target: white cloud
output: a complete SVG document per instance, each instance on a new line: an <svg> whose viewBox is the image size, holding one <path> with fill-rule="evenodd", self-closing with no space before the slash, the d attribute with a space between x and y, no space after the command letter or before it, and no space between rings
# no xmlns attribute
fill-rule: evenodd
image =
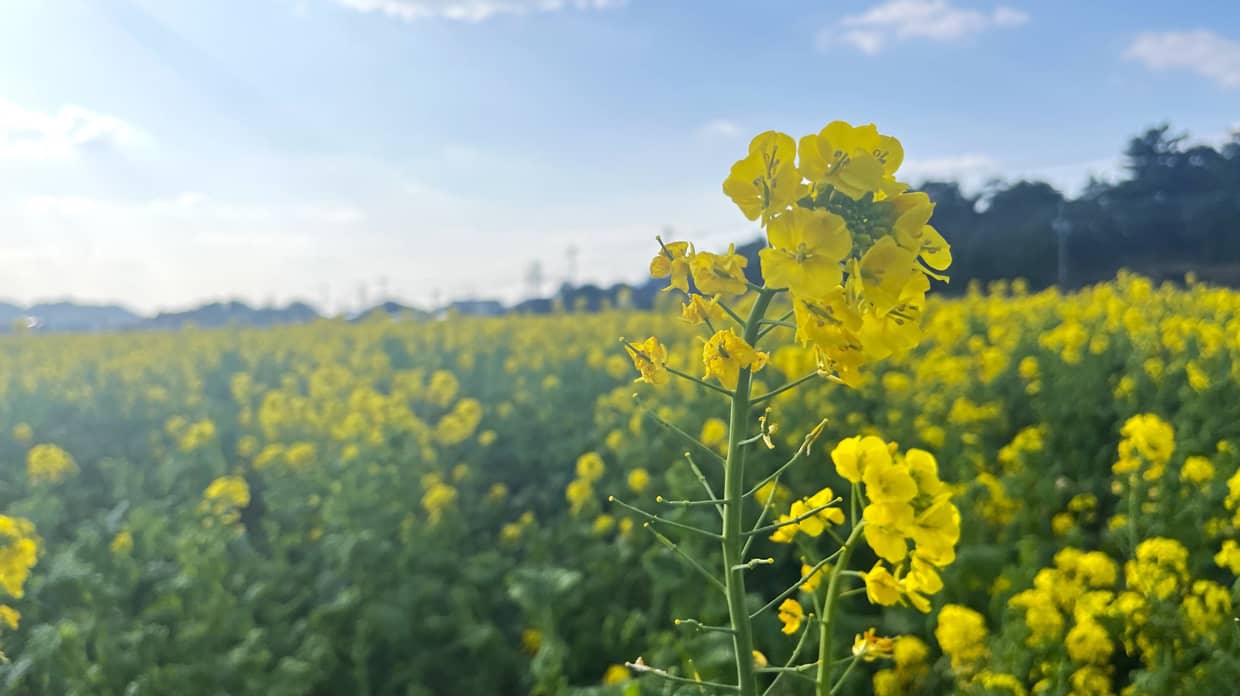
<svg viewBox="0 0 1240 696"><path fill-rule="evenodd" d="M730 139L741 135L742 131L741 126L733 121L725 119L714 119L704 124L697 129L698 134L704 137L711 138L719 138Z"/></svg>
<svg viewBox="0 0 1240 696"><path fill-rule="evenodd" d="M999 169L999 162L986 154L968 153L961 155L921 160L911 160L903 163L899 173L902 178L915 181L934 180L959 180L994 175Z"/></svg>
<svg viewBox="0 0 1240 696"><path fill-rule="evenodd" d="M121 119L74 105L63 106L53 114L25 109L7 101L0 100L0 159L26 159L43 160L70 157L78 153L104 151L126 147L138 143L144 137L136 128Z"/></svg>
<svg viewBox="0 0 1240 696"><path fill-rule="evenodd" d="M1123 54L1126 59L1140 61L1148 68L1156 70L1183 69L1191 71L1215 81L1225 88L1240 88L1240 42L1228 39L1208 30L1179 32L1143 33L1136 37Z"/></svg>
<svg viewBox="0 0 1240 696"><path fill-rule="evenodd" d="M825 50L841 43L849 45L869 55L880 53L888 43L918 38L942 42L949 42L990 29L1017 27L1029 21L1031 15L1021 10L1001 5L989 12L956 7L946 0L891 0L857 15L846 16L835 26L825 28L819 32L817 43L820 50Z"/></svg>
<svg viewBox="0 0 1240 696"><path fill-rule="evenodd" d="M607 9L624 4L625 0L334 0L338 5L364 13L378 13L409 22L425 19L437 18L469 22L480 22L499 15L523 15L535 12L551 12L570 8L583 9Z"/></svg>
<svg viewBox="0 0 1240 696"><path fill-rule="evenodd" d="M955 181L967 191L977 193L993 178L1010 182L1019 180L1044 181L1069 196L1079 195L1092 176L1105 180L1115 180L1123 174L1122 158L1112 157L1066 162L1018 162L1004 161L983 153L967 153L963 154L904 162L900 169L900 178L916 185L929 181Z"/></svg>

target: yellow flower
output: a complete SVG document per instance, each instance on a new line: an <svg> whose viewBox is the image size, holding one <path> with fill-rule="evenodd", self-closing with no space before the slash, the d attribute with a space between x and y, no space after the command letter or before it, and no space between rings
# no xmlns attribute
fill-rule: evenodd
<svg viewBox="0 0 1240 696"><path fill-rule="evenodd" d="M20 518L11 517L0 514L0 581L0 589L18 600L24 596L24 585L29 576L30 570L37 563L38 544L34 535L34 527L30 521Z"/></svg>
<svg viewBox="0 0 1240 696"><path fill-rule="evenodd" d="M640 381L655 385L667 384L669 377L666 367L668 355L666 349L657 338L653 336L638 344L625 343L625 348L641 375L636 381Z"/></svg>
<svg viewBox="0 0 1240 696"><path fill-rule="evenodd" d="M15 425L12 431L12 436L14 440L20 444L29 444L33 438L33 430L29 424L23 422Z"/></svg>
<svg viewBox="0 0 1240 696"><path fill-rule="evenodd" d="M595 452L587 452L579 457L576 463L576 473L579 478L591 483L598 480L602 476L605 471L605 465L601 456Z"/></svg>
<svg viewBox="0 0 1240 696"><path fill-rule="evenodd" d="M694 326L705 323L727 319L727 314L719 304L717 298L713 298L708 301L703 295L693 294L687 303L682 305L682 319L687 323Z"/></svg>
<svg viewBox="0 0 1240 696"><path fill-rule="evenodd" d="M640 494L646 489L649 483L650 479L649 473L643 468L636 468L629 472L627 479L628 487L635 493Z"/></svg>
<svg viewBox="0 0 1240 696"><path fill-rule="evenodd" d="M628 668L623 665L613 664L608 667L603 676L602 681L604 684L611 685L623 683L630 679L630 673Z"/></svg>
<svg viewBox="0 0 1240 696"><path fill-rule="evenodd" d="M755 350L749 343L728 328L717 332L703 346L703 361L705 365L705 379L716 378L726 389L736 389L741 369L762 370L769 358L767 353Z"/></svg>
<svg viewBox="0 0 1240 696"><path fill-rule="evenodd" d="M790 521L796 518L790 515L780 515L776 520L777 527L769 537L770 540L777 543L792 543L798 530L798 524Z"/></svg>
<svg viewBox="0 0 1240 696"><path fill-rule="evenodd" d="M815 184L816 189L829 185L856 201L867 193L881 192L886 195L898 193L903 187L892 177L903 161L903 148L895 137L879 134L873 123L855 127L843 121L833 121L816 134L803 137L799 143L800 157L800 169L803 175Z"/></svg>
<svg viewBox="0 0 1240 696"><path fill-rule="evenodd" d="M919 290L922 298L929 286L916 261L916 254L899 246L891 237L884 236L865 252L857 266L856 276L860 282L862 295L877 316L885 316L898 307L908 303Z"/></svg>
<svg viewBox="0 0 1240 696"><path fill-rule="evenodd" d="M1069 682L1074 696L1111 696L1114 692L1108 672L1096 665L1087 665L1078 669L1070 675Z"/></svg>
<svg viewBox="0 0 1240 696"><path fill-rule="evenodd" d="M869 628L862 634L856 635L852 649L852 654L856 657L860 658L867 662L871 662L881 659L891 659L894 654L896 639L888 637L876 636L876 628Z"/></svg>
<svg viewBox="0 0 1240 696"><path fill-rule="evenodd" d="M593 499L593 489L590 481L585 479L575 479L567 485L565 495L570 504L570 510L572 514L576 515L583 509L587 503Z"/></svg>
<svg viewBox="0 0 1240 696"><path fill-rule="evenodd" d="M1060 537L1067 535L1072 530L1075 525L1074 519L1071 513L1063 512L1054 515L1051 520L1051 527L1054 535Z"/></svg>
<svg viewBox="0 0 1240 696"><path fill-rule="evenodd" d="M830 571L830 565L824 565L816 570L810 564L802 563L801 574L803 581L799 589L804 592L811 594L815 592L820 585L822 580Z"/></svg>
<svg viewBox="0 0 1240 696"><path fill-rule="evenodd" d="M861 573L865 585L867 597L871 603L878 605L889 606L897 604L900 600L901 594L900 584L887 568L878 561L870 571Z"/></svg>
<svg viewBox="0 0 1240 696"><path fill-rule="evenodd" d="M823 297L842 281L843 273L840 263L851 251L852 241L843 218L824 210L797 208L770 221L767 232L771 247L763 249L759 252L763 276L768 287L789 289L795 296Z"/></svg>
<svg viewBox="0 0 1240 696"><path fill-rule="evenodd" d="M781 212L799 198L803 193L802 178L795 165L796 144L791 136L773 131L768 131L755 136L749 146L748 155L734 164L727 178L723 183L723 192L733 200L749 220L766 219Z"/></svg>
<svg viewBox="0 0 1240 696"><path fill-rule="evenodd" d="M841 440L831 453L831 458L839 475L852 483L860 483L868 466L887 466L891 464L891 453L886 443L879 437L871 435L866 437L857 436Z"/></svg>
<svg viewBox="0 0 1240 696"><path fill-rule="evenodd" d="M1011 696L1026 696L1026 691L1023 682L1014 675L1006 673L999 673L983 670L974 675L973 682L985 689L987 694L994 694L1005 693Z"/></svg>
<svg viewBox="0 0 1240 696"><path fill-rule="evenodd" d="M123 530L115 535L110 545L110 549L113 553L121 555L127 554L131 552L134 544L132 535L129 530Z"/></svg>
<svg viewBox="0 0 1240 696"><path fill-rule="evenodd" d="M287 465L291 468L297 470L305 470L312 464L316 455L316 448L314 444L307 442L299 442L291 445L287 450L285 454L285 460Z"/></svg>
<svg viewBox="0 0 1240 696"><path fill-rule="evenodd" d="M31 483L35 484L52 483L58 483L77 471L77 466L72 456L61 448L53 444L40 444L30 449L27 455L27 475Z"/></svg>
<svg viewBox="0 0 1240 696"><path fill-rule="evenodd" d="M454 487L440 481L435 481L425 489L421 502L422 507L427 512L428 522L432 525L437 524L442 518L444 512L452 508L457 498L457 491Z"/></svg>
<svg viewBox="0 0 1240 696"><path fill-rule="evenodd" d="M862 317L847 302L844 289L836 285L821 298L793 297L793 307L796 326L796 339L803 345L811 345L821 353L826 369L836 374L847 384L865 361L864 345L857 333L863 325Z"/></svg>
<svg viewBox="0 0 1240 696"><path fill-rule="evenodd" d="M1075 661L1081 663L1103 665L1107 664L1114 650L1114 646L1106 630L1099 624L1091 619L1078 623L1068 632L1064 642L1065 648L1070 658Z"/></svg>
<svg viewBox="0 0 1240 696"><path fill-rule="evenodd" d="M882 360L892 356L902 356L917 346L921 339L920 319L924 305L924 296L929 283L922 277L912 279L901 296L901 304L885 314L869 313L864 315L861 329L857 332L867 360Z"/></svg>
<svg viewBox="0 0 1240 696"><path fill-rule="evenodd" d="M6 625L10 630L14 630L18 629L21 617L18 611L7 605L0 605L0 623Z"/></svg>
<svg viewBox="0 0 1240 696"><path fill-rule="evenodd" d="M217 517L226 523L232 523L239 520L239 512L250 505L250 491L246 480L239 476L221 476L212 481L205 490L200 508L203 512Z"/></svg>
<svg viewBox="0 0 1240 696"><path fill-rule="evenodd" d="M1233 575L1240 575L1240 545L1234 540L1229 539L1224 541L1220 550L1214 557L1215 564L1221 567L1226 568L1231 571Z"/></svg>
<svg viewBox="0 0 1240 696"><path fill-rule="evenodd" d="M896 667L902 671L914 670L923 666L929 656L929 647L919 638L913 634L896 637L893 655Z"/></svg>
<svg viewBox="0 0 1240 696"><path fill-rule="evenodd" d="M966 606L947 604L940 611L934 633L940 647L950 658L953 670L966 673L976 663L986 658L988 651L985 642L987 631L984 616Z"/></svg>
<svg viewBox="0 0 1240 696"><path fill-rule="evenodd" d="M178 448L183 452L192 452L208 444L216 437L216 426L210 419L204 419L188 425L178 435Z"/></svg>
<svg viewBox="0 0 1240 696"><path fill-rule="evenodd" d="M694 255L690 262L690 267L694 283L700 292L709 295L738 295L744 292L748 285L744 270L749 262L746 258L735 253L735 246L733 243L725 254L717 254L706 252L700 252Z"/></svg>
<svg viewBox="0 0 1240 696"><path fill-rule="evenodd" d="M606 514L601 514L595 518L592 524L592 532L596 535L604 535L611 531L615 526L615 520L613 516Z"/></svg>
<svg viewBox="0 0 1240 696"><path fill-rule="evenodd" d="M490 485L485 499L487 503L494 505L502 502L508 497L509 491L508 487L503 482L498 482Z"/></svg>
<svg viewBox="0 0 1240 696"><path fill-rule="evenodd" d="M932 226L928 224L934 209L934 204L926 193L920 192L898 194L892 201L899 214L892 228L892 235L900 246L917 254L929 267L938 271L944 271L952 264L952 257L950 247L938 231Z"/></svg>
<svg viewBox="0 0 1240 696"><path fill-rule="evenodd" d="M888 458L884 460L876 460L866 466L862 477L865 484L865 495L872 503L907 503L918 495L918 487L908 468L901 464L894 463Z"/></svg>
<svg viewBox="0 0 1240 696"><path fill-rule="evenodd" d="M805 616L802 606L795 599L787 598L779 605L778 612L778 617L783 625L781 630L785 634L789 635L793 634L800 628Z"/></svg>
<svg viewBox="0 0 1240 696"><path fill-rule="evenodd" d="M1165 464L1170 460L1174 447L1174 432L1173 427L1154 414L1139 414L1128 419L1122 427L1121 432L1123 439L1119 446L1119 458L1123 460L1130 457L1134 454L1138 454L1151 464Z"/></svg>
<svg viewBox="0 0 1240 696"><path fill-rule="evenodd" d="M1026 589L1015 594L1008 601L1008 607L1024 609L1024 623L1029 629L1029 637L1026 642L1032 649L1059 639L1059 635L1064 629L1064 618L1055 604L1055 599L1051 594L1040 589Z"/></svg>
<svg viewBox="0 0 1240 696"><path fill-rule="evenodd" d="M959 510L950 500L942 499L918 513L912 524L904 528L907 535L912 538L918 550L928 557L945 558L953 555L952 549L959 540L961 529L961 518ZM936 563L943 566L951 560Z"/></svg>
<svg viewBox="0 0 1240 696"><path fill-rule="evenodd" d="M530 628L522 630L521 639L522 650L527 654L533 655L540 650L542 642L542 633L536 629Z"/></svg>
<svg viewBox="0 0 1240 696"><path fill-rule="evenodd" d="M759 668L764 668L768 666L769 662L766 656L761 652L755 649L752 653L755 666Z"/></svg>
<svg viewBox="0 0 1240 696"><path fill-rule="evenodd" d="M872 683L873 693L877 696L904 696L907 692L903 681L896 671L891 669L884 669L876 672L873 677Z"/></svg>
<svg viewBox="0 0 1240 696"><path fill-rule="evenodd" d="M1190 456L1186 458L1181 470L1180 480L1200 485L1207 483L1212 480L1215 474L1215 468L1208 458L1201 456Z"/></svg>
<svg viewBox="0 0 1240 696"><path fill-rule="evenodd" d="M693 254L692 248L688 242L673 242L661 245L661 250L650 262L650 275L654 278L670 278L669 285L664 291L676 288L687 294L689 290L688 280L689 276L689 261Z"/></svg>
<svg viewBox="0 0 1240 696"><path fill-rule="evenodd" d="M866 523L862 531L867 543L879 557L893 563L901 562L907 556L906 532L913 527L915 519L913 508L908 503L872 503L863 508L863 518Z"/></svg>
<svg viewBox="0 0 1240 696"><path fill-rule="evenodd" d="M1129 588L1139 592L1145 596L1160 599L1167 599L1180 588L1186 585L1189 577L1187 566L1188 550L1177 540L1160 537L1154 537L1143 541L1137 546L1135 559L1125 563L1125 578Z"/></svg>
<svg viewBox="0 0 1240 696"><path fill-rule="evenodd" d="M505 523L500 530L500 540L507 543L513 543L519 540L525 530L521 525L514 523Z"/></svg>
<svg viewBox="0 0 1240 696"><path fill-rule="evenodd" d="M718 451L726 448L727 440L727 424L722 418L713 417L706 420L704 424L699 438L703 444L710 448ZM758 500L762 504L766 504L765 499L760 497ZM768 485L773 487L773 483L768 482Z"/></svg>
<svg viewBox="0 0 1240 696"><path fill-rule="evenodd" d="M821 535L828 525L841 525L846 520L843 511L835 507L827 507L808 517L799 521L797 525L800 531L811 537L815 538ZM832 504L835 499L834 494L830 488L823 488L809 498L793 502L788 515L794 519L802 516L817 508Z"/></svg>

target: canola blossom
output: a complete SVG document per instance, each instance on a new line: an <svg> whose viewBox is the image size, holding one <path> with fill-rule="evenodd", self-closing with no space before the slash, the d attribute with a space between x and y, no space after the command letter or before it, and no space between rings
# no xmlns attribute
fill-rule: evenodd
<svg viewBox="0 0 1240 696"><path fill-rule="evenodd" d="M848 668L837 676L833 643L843 588L859 579L868 601L878 606L906 605L925 613L944 586L940 572L955 560L962 519L932 453L920 448L901 453L899 445L872 435L844 439L832 453L845 496L822 484L786 506L773 499L781 476L813 448L828 420L811 429L783 466L754 471L747 450L775 450L782 407L796 388L816 382L863 390L867 367L914 350L922 338L921 320L931 280L944 281L951 254L945 239L929 223L934 203L895 178L904 153L898 140L875 129L837 121L798 141L772 130L754 137L746 156L734 164L722 187L748 220L757 220L766 232L766 246L759 251L761 285L747 277L748 261L731 247L719 255L688 241L663 242L650 267L651 275L688 297L680 312L688 325L702 328L702 378L667 367L672 353L657 337L625 346L642 382L664 388L673 376L693 387L722 393L729 400L728 414L703 442L652 410L656 422L687 441L689 461L708 498L677 501L685 506L714 505L721 519L709 529L688 524L612 498L619 506L644 518L658 537L725 594L732 642L735 672L728 688L749 696L774 688L785 673L766 678L753 667L755 620L777 603L782 634L795 635L807 626L787 661L789 673L809 672L819 696L837 693L856 664L892 656L894 642L867 634L856 639ZM774 544L799 546L802 578L752 615L746 604L748 569L778 561L747 554L759 532ZM716 537L721 543L721 566L713 571L660 532L664 529ZM803 375L785 373L783 384L763 393L753 388L776 351L784 351L785 361L805 364ZM710 451L724 470L713 482L692 462L692 449ZM849 560L862 542L882 560L866 572L850 569ZM585 477L579 476L565 492L575 513L587 495ZM630 661L630 669L672 682L682 679L664 669ZM810 597L815 614L807 614L792 592ZM758 513L746 515L746 499L762 497ZM817 652L817 662L797 663L803 649ZM744 482L757 475L767 477L750 490ZM819 571L831 563L825 582Z"/></svg>

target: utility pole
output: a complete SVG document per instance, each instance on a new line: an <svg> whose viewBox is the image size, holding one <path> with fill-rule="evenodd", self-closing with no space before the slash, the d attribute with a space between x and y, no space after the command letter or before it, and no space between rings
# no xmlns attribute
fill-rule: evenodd
<svg viewBox="0 0 1240 696"><path fill-rule="evenodd" d="M529 298L537 298L541 296L544 281L542 265L539 261L535 260L528 267L525 275L526 287L526 293Z"/></svg>
<svg viewBox="0 0 1240 696"><path fill-rule="evenodd" d="M577 263L579 252L578 248L574 245L570 245L567 250L566 254L567 258L567 267L565 284L571 286L576 283L577 267Z"/></svg>
<svg viewBox="0 0 1240 696"><path fill-rule="evenodd" d="M1052 227L1057 239L1057 267L1058 286L1062 289L1067 289L1068 269L1068 241L1071 230L1071 224L1064 215L1064 205L1061 201L1058 208L1057 214L1052 223Z"/></svg>

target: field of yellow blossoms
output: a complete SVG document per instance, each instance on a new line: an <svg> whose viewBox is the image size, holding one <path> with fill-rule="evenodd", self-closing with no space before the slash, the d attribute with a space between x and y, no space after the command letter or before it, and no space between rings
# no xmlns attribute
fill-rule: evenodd
<svg viewBox="0 0 1240 696"><path fill-rule="evenodd" d="M746 258L660 238L649 270L673 287L651 312L616 305L599 312L487 318L328 320L298 327L94 335L12 335L0 342L0 694L26 695L639 694L922 694L1067 695L1233 693L1240 680L1240 627L1233 609L1240 564L1240 293L1198 284L1156 286L1132 274L1075 293L1029 292L1019 281L926 300L952 262L948 245L929 223L934 204L895 178L903 156L899 142L871 127L835 122L799 141L771 131L757 136L722 188L767 233L760 286L745 274Z"/></svg>
<svg viewBox="0 0 1240 696"><path fill-rule="evenodd" d="M723 617L725 603L611 495L649 508L699 492L680 441L643 410L719 449L727 435L709 394L675 383L661 389L633 384L633 363L610 338L657 330L685 371L698 351L692 329L670 313L616 309L596 314L351 324L328 321L296 328L89 336L16 336L3 340L0 517L3 646L11 661L0 669L0 690L14 694L665 693L662 682L632 679L622 664L637 657L707 678L730 669L723 637L675 625L676 617ZM959 547L929 614L910 606L841 605L851 635L874 625L895 638L890 654L853 669L846 692L1008 694L1227 693L1240 677L1240 633L1234 621L1240 452L1240 293L1206 287L1154 287L1137 276L1073 294L1025 293L1018 283L931 304L919 350L871 370L853 389L823 381L772 399L774 459L800 444L782 436L828 421L806 464L768 494L781 514L796 502L787 492L839 479L830 452L856 433L932 453L961 513ZM780 563L748 571L751 592L781 588L797 577L799 548L761 537L754 546ZM793 648L774 613L755 625L755 648L773 665ZM754 378L772 388L804 372L805 353L785 347ZM711 543L689 539L703 558L719 553Z"/></svg>

